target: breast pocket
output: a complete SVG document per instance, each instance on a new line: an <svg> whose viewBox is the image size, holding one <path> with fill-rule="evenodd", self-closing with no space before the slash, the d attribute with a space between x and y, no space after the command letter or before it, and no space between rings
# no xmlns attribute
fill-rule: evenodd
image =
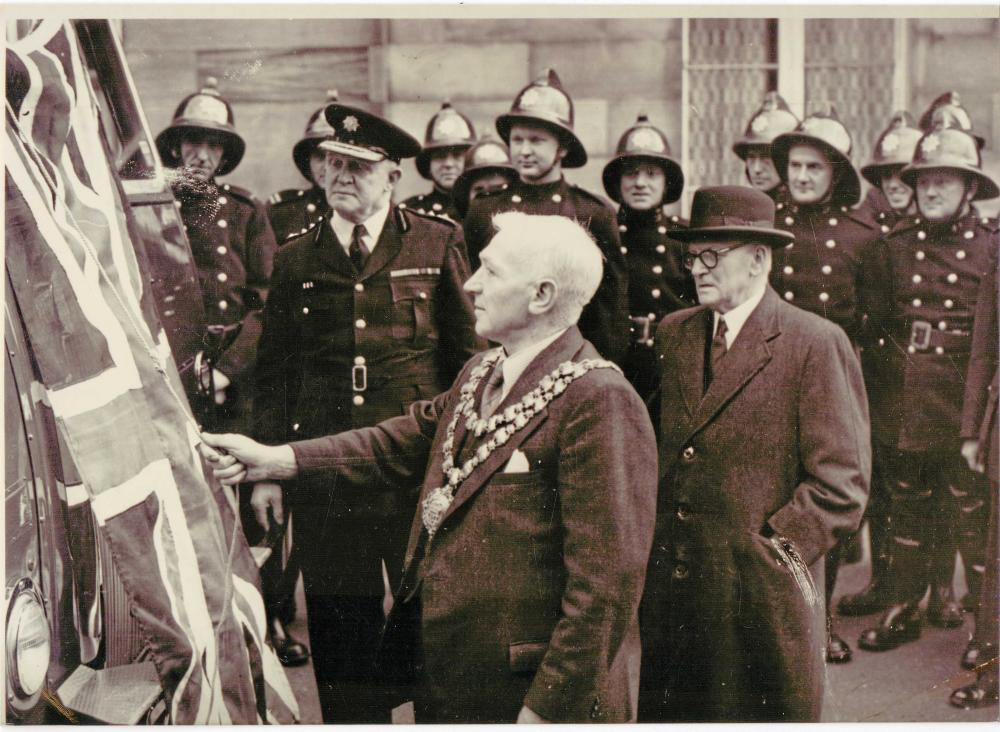
<svg viewBox="0 0 1000 732"><path fill-rule="evenodd" d="M392 277L390 282L393 300L393 312L392 333L394 338L401 341L410 341L417 344L437 341L437 331L434 326L437 313L436 293L438 281L436 277L414 276Z"/></svg>

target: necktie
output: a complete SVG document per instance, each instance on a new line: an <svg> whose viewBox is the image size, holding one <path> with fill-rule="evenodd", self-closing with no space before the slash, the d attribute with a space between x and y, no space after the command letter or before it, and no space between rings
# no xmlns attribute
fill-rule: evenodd
<svg viewBox="0 0 1000 732"><path fill-rule="evenodd" d="M706 390L717 372L721 361L727 352L727 344L726 339L727 327L725 319L720 317L717 325L716 330L711 342L710 355L710 362L705 386Z"/></svg>
<svg viewBox="0 0 1000 732"><path fill-rule="evenodd" d="M480 413L480 418L486 418L492 415L492 414L500 403L503 389L503 358L496 363L485 388L482 397Z"/></svg>
<svg viewBox="0 0 1000 732"><path fill-rule="evenodd" d="M368 255L369 251L362 238L367 234L364 224L358 224L354 228L349 249L349 256L356 270L360 273L363 268Z"/></svg>

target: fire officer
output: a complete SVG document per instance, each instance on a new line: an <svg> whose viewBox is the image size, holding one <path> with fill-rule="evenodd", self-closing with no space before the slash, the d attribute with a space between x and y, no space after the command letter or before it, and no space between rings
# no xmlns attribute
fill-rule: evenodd
<svg viewBox="0 0 1000 732"><path fill-rule="evenodd" d="M861 189L860 178L849 158L853 140L831 106L807 116L794 131L780 135L772 142L772 158L782 180L788 186L789 202L777 219L777 227L795 234L795 244L777 252L772 277L772 285L786 301L829 319L839 325L855 343L858 335L857 288L862 253L878 235L878 229L850 208L859 202ZM828 554L824 576L829 630L827 660L841 664L850 660L851 650L848 644L833 631L830 608L840 557L840 544Z"/></svg>
<svg viewBox="0 0 1000 732"><path fill-rule="evenodd" d="M260 316L268 286L276 243L263 206L249 191L228 183L218 184L216 178L229 174L238 166L245 152L245 142L235 130L231 105L218 93L216 78L208 77L202 90L185 98L176 109L172 123L155 138L164 166L178 170L171 183L197 266L208 326L226 343L235 338L214 365L212 382L221 423L217 428L233 430L248 427L250 380L260 329Z"/></svg>
<svg viewBox="0 0 1000 732"><path fill-rule="evenodd" d="M504 143L487 135L469 149L466 153L463 171L456 180L452 192L453 204L460 218L464 219L473 200L483 194L503 189L519 178L518 173L510 162L509 150Z"/></svg>
<svg viewBox="0 0 1000 732"><path fill-rule="evenodd" d="M272 293L266 309L256 372L255 437L271 444L335 433L377 423L405 412L414 401L428 399L447 389L463 364L482 344L475 334L472 305L461 285L470 276L460 228L451 221L391 205L391 195L400 177L399 160L417 155L420 143L392 123L363 109L336 103L326 106L325 117L335 134L319 144L326 153L325 192L333 211L306 233L289 241L277 254ZM385 585L398 582L410 518L415 510L417 495L385 490L379 502L303 479L285 487L287 501L296 516L295 551L300 552L315 673L324 723L390 722L386 680L374 676L374 660L384 619ZM281 487L271 483L257 483L252 501L262 523L283 508ZM371 490L378 491L378 478L373 474Z"/></svg>
<svg viewBox="0 0 1000 732"><path fill-rule="evenodd" d="M664 206L676 202L683 192L684 178L680 164L672 158L667 137L641 113L635 124L624 132L618 143L616 155L603 169L603 185L608 196L619 203L618 228L629 275L628 287L632 340L624 366L626 376L644 400L650 399L659 380L659 369L653 348L653 336L660 319L671 312L696 305L698 301L691 273L683 265L685 246L669 236L672 231L686 227L678 216L665 214Z"/></svg>
<svg viewBox="0 0 1000 732"><path fill-rule="evenodd" d="M325 171L325 153L317 148L320 142L333 134L324 117L325 105L312 113L308 120L302 137L293 147L292 158L298 171L312 185L307 189L286 189L273 194L268 202L268 214L279 246L289 238L303 233L329 211L324 191L323 178ZM338 93L332 89L327 96L327 104L338 101Z"/></svg>
<svg viewBox="0 0 1000 732"><path fill-rule="evenodd" d="M923 133L917 129L910 113L904 110L894 113L888 126L876 141L871 162L861 168L861 174L873 186L855 211L877 225L882 234L887 234L899 220L907 217L916 210L912 191L899 177L899 173L912 159L916 145Z"/></svg>
<svg viewBox="0 0 1000 732"><path fill-rule="evenodd" d="M587 163L587 152L573 128L574 118L573 103L554 70L547 69L517 94L509 112L496 118L496 128L502 139L510 146L511 159L521 178L505 189L481 196L472 202L463 224L472 267L478 267L478 255L493 236L492 216L502 211L515 210L534 215L561 215L577 221L586 227L604 254L604 272L602 282L595 296L583 310L578 327L605 358L622 364L629 344L628 295L628 275L613 211L609 203L602 198L566 181L562 175L563 168L579 168Z"/></svg>
<svg viewBox="0 0 1000 732"><path fill-rule="evenodd" d="M862 168L861 173L873 186L869 195L855 212L877 225L883 235L888 233L898 221L915 212L912 189L899 178L900 171L911 161L918 141L923 133L913 127L913 120L907 111L894 113L889 125L876 142L872 162ZM883 610L890 602L885 584L888 556L885 540L888 527L889 489L883 478L881 445L873 442L873 474L870 497L866 512L870 539L871 573L869 583L859 592L842 597L837 607L838 614L850 616L865 615ZM865 348L861 355L868 372L871 358L876 357L878 349Z"/></svg>
<svg viewBox="0 0 1000 732"><path fill-rule="evenodd" d="M460 220L453 201L452 192L455 182L463 171L465 153L476 143L476 134L471 121L445 101L440 109L429 121L426 129L424 145L415 160L418 173L425 179L432 181L434 187L429 193L412 196L398 205L402 208L412 208L421 213L446 217L456 222Z"/></svg>
<svg viewBox="0 0 1000 732"><path fill-rule="evenodd" d="M977 140L958 128L942 128L927 133L918 144L913 161L900 174L904 182L916 191L917 213L908 223L901 223L866 257L864 287L869 319L881 353L876 387L870 390L874 436L890 449L887 474L891 491L888 580L892 603L876 627L866 630L858 643L867 650L887 650L919 637L923 614L918 606L929 585L928 621L946 628L962 624L961 608L953 596L953 577L956 547L961 553L969 571L970 586L977 583L983 561L986 490L980 475L970 470L960 454L963 377L968 367L976 296L999 242L996 223L980 217L971 202L998 197L1000 189L982 170Z"/></svg>
<svg viewBox="0 0 1000 732"><path fill-rule="evenodd" d="M771 91L766 94L760 108L749 120L743 137L733 144L732 150L745 164L745 175L751 186L769 195L775 203L779 215L788 199L786 186L774 165L771 155L771 144L777 136L794 130L800 122L790 110L786 102L777 92Z"/></svg>

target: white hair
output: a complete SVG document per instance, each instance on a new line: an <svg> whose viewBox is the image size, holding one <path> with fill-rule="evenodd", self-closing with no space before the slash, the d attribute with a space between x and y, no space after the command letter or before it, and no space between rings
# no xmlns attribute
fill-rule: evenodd
<svg viewBox="0 0 1000 732"><path fill-rule="evenodd" d="M492 224L498 234L502 232L518 245L521 259L540 278L550 278L556 282L559 294L556 308L558 315L568 325L576 322L584 306L590 302L600 285L603 274L603 256L595 241L586 229L577 222L566 217L554 215L530 215L519 212L504 212L493 216Z"/></svg>

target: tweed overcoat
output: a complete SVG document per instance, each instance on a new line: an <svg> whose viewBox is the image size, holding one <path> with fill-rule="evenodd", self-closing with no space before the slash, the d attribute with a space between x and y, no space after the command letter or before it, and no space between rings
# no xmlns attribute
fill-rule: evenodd
<svg viewBox="0 0 1000 732"><path fill-rule="evenodd" d="M643 655L639 721L818 721L823 694L825 631L823 583L808 571L839 540L857 529L866 503L871 469L868 414L860 365L845 332L830 321L787 304L769 286L724 358L707 391L703 391L704 361L714 314L704 306L668 314L659 327L655 341L662 368L657 526L641 611Z"/></svg>
<svg viewBox="0 0 1000 732"><path fill-rule="evenodd" d="M480 464L459 487L432 540L428 538L419 507L412 522L403 578L392 613L405 614L418 604L424 683L417 721L485 723L514 721L523 704L552 722L627 721L633 717L639 604L654 524L656 483L655 436L642 401L620 373L610 368L596 368L583 375ZM450 390L431 401L416 402L408 415L340 435L292 443L301 474L329 473L333 486L375 485L374 476L404 485L415 475L425 474L421 499L444 482L441 446L471 369L483 356L473 357ZM517 402L562 362L599 357L573 326L533 360L496 413ZM459 466L484 443L458 420L454 441ZM516 450L523 454L530 469L526 473L505 470ZM487 380L482 380L475 395L476 405Z"/></svg>

